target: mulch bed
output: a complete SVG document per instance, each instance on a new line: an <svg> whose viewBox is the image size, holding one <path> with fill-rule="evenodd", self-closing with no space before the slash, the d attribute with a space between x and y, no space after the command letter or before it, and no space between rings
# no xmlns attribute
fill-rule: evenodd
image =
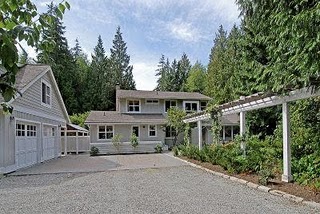
<svg viewBox="0 0 320 214"><path fill-rule="evenodd" d="M282 182L281 179L281 175L276 178L271 180L270 182L267 186L270 188L282 191L287 193L290 194L304 198L304 200L312 201L320 203L320 192L313 189L311 187L299 185L298 183L290 183ZM244 173L240 174L234 174L230 173L222 168L221 166L217 165L212 165L211 163L198 161L193 159L190 159L186 157L183 157L179 156L179 158L186 160L190 162L201 166L211 170L246 180L253 183L259 184L258 180L259 176L255 174L248 174Z"/></svg>

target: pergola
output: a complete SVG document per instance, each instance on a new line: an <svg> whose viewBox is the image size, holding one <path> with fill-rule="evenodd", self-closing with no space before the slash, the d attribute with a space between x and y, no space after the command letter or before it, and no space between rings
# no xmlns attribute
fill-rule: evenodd
<svg viewBox="0 0 320 214"><path fill-rule="evenodd" d="M288 103L293 101L315 97L320 95L320 90L315 90L314 86L306 88L291 91L286 95L281 95L258 93L248 96L244 97L244 96L237 100L217 106L221 110L222 116L232 114L240 113L240 135L242 136L245 132L245 113L253 110L265 108L278 105L282 105L283 134L283 168L282 181L286 182L290 182L292 180L291 169L290 127L290 121L289 108ZM202 125L202 121L211 119L210 113L204 112L205 111L187 115L183 121L186 123L197 122L199 142L199 149L203 148L202 147L202 134L201 129Z"/></svg>

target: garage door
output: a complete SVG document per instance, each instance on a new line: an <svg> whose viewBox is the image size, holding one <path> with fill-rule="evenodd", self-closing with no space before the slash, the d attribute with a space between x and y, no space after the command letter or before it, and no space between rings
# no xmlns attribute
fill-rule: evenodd
<svg viewBox="0 0 320 214"><path fill-rule="evenodd" d="M16 163L18 168L20 168L32 165L36 163L37 163L37 154L38 156L37 148L37 140L38 135L37 128L37 124L18 122L17 120L16 127L16 135L15 139L16 151Z"/></svg>
<svg viewBox="0 0 320 214"><path fill-rule="evenodd" d="M43 128L43 155L42 159L44 160L48 160L54 158L55 156L55 147L56 131L56 127L52 126L44 125Z"/></svg>

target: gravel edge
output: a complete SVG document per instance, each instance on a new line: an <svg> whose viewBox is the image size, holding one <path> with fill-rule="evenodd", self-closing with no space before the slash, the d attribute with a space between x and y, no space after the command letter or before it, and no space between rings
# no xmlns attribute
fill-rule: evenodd
<svg viewBox="0 0 320 214"><path fill-rule="evenodd" d="M261 185L250 182L243 179L241 179L211 170L201 166L182 159L178 157L171 155L165 154L171 157L175 158L186 163L191 166L196 168L201 169L207 172L220 177L231 180L232 181L237 182L250 188L254 189L274 195L288 199L296 203L300 203L315 208L320 209L320 203L319 203L312 201L308 201L301 197L295 196L279 190L274 189Z"/></svg>

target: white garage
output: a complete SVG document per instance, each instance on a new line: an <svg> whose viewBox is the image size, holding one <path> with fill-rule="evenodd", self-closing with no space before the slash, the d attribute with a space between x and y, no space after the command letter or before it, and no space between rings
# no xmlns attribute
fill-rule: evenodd
<svg viewBox="0 0 320 214"><path fill-rule="evenodd" d="M70 122L68 114L50 66L44 65L26 65L21 68L17 74L15 86L20 93L15 96L17 97L8 103L14 108L12 114L5 113L0 105L0 173L7 173L55 158L61 156L61 129L65 127ZM0 94L0 103L4 101Z"/></svg>
<svg viewBox="0 0 320 214"><path fill-rule="evenodd" d="M16 157L17 165L20 168L29 166L34 164L37 163L38 159L38 131L37 124L33 123L26 123L21 121L17 121L16 123L15 144L16 149L15 153Z"/></svg>

